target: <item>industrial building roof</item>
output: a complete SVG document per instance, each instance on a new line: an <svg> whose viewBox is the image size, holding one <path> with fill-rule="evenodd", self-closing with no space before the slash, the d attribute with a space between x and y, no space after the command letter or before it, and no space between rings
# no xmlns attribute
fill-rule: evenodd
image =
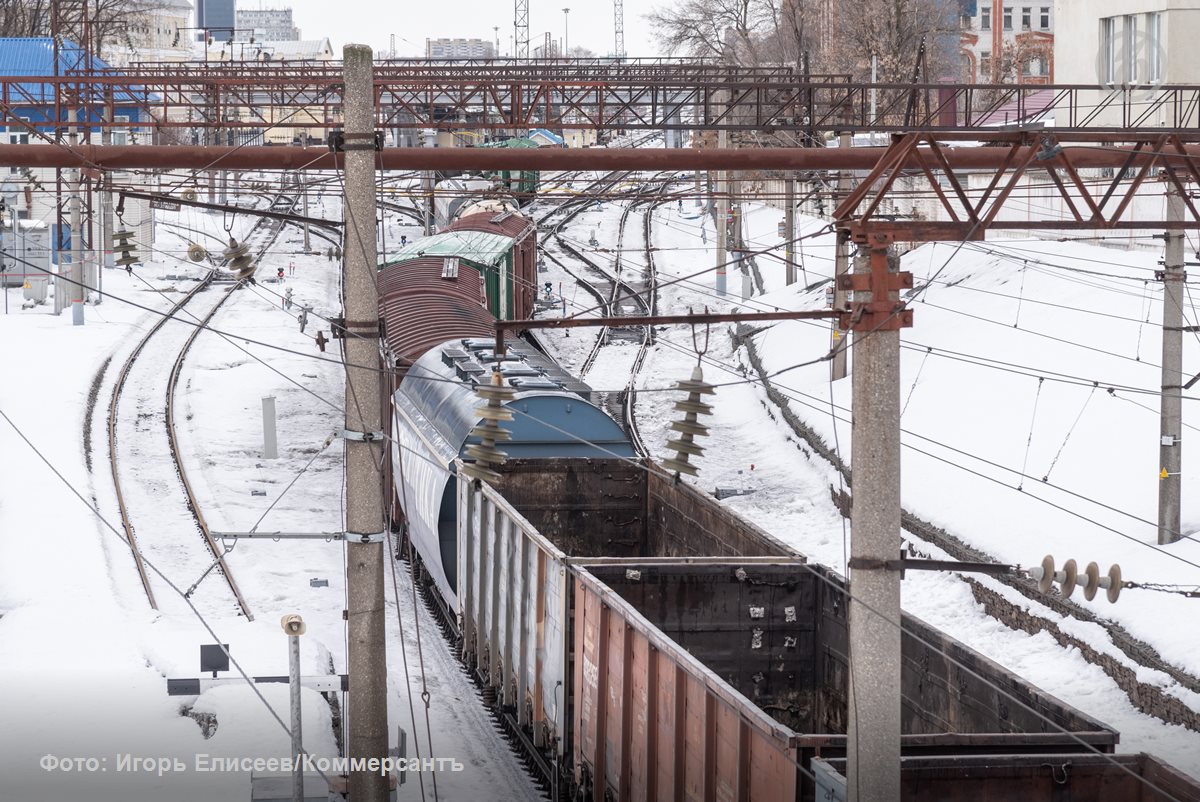
<svg viewBox="0 0 1200 802"><path fill-rule="evenodd" d="M0 37L0 76L50 76L55 73L53 40L49 37L21 38ZM89 62L85 61L82 49L72 41L64 40L59 51L59 75L68 75L73 71L88 68L97 70L108 69L109 65L100 59L93 56ZM53 88L43 83L16 84L16 90L6 101L15 108L53 103ZM115 93L115 102L119 104L141 103L144 99L135 97L127 91L118 88Z"/></svg>
<svg viewBox="0 0 1200 802"><path fill-rule="evenodd" d="M390 262L395 262L422 257L459 257L489 267L498 266L515 245L512 237L490 232L454 230L417 240L402 248Z"/></svg>

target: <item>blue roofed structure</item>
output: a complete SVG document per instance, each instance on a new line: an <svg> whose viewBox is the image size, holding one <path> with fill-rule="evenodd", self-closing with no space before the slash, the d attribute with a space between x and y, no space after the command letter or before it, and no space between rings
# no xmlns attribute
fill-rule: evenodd
<svg viewBox="0 0 1200 802"><path fill-rule="evenodd" d="M88 60L79 45L65 39L59 49L57 71L55 67L54 42L50 37L20 38L0 38L0 76L11 77L28 76L42 78L57 75L67 78L83 69L106 70L110 67L94 55ZM32 80L28 82L13 82L8 84L9 94L2 100L16 115L33 123L51 123L54 119L55 92L53 83ZM154 98L153 93L133 87L115 86L112 98L114 116L125 117L131 123L144 123L152 120L148 110ZM96 96L84 100L87 120L100 120L107 98ZM62 110L62 121L65 125L71 121L81 122L85 121L85 111L78 109L74 111ZM38 130L51 130L54 125L37 125Z"/></svg>
<svg viewBox="0 0 1200 802"><path fill-rule="evenodd" d="M565 139L561 136L545 128L538 128L530 131L528 138L543 147L566 147Z"/></svg>

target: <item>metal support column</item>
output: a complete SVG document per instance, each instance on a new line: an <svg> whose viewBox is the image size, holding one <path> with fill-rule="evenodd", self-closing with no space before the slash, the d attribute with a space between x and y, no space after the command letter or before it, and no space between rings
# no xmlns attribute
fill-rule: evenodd
<svg viewBox="0 0 1200 802"><path fill-rule="evenodd" d="M388 744L384 582L384 515L382 478L378 469L383 456L381 406L381 375L372 368L378 361L378 304L376 283L376 211L373 67L372 50L363 44L344 47L345 93L345 241L343 266L346 384L345 412L347 562L349 666L349 757L366 759L387 757ZM359 770L350 773L350 798L356 802L384 802L388 793L388 779L375 771Z"/></svg>
<svg viewBox="0 0 1200 802"><path fill-rule="evenodd" d="M434 175L432 171L427 170L422 173L423 199L422 204L423 232L426 237L435 233L434 199ZM428 148L436 147L436 132L426 132L424 136L424 145Z"/></svg>
<svg viewBox="0 0 1200 802"><path fill-rule="evenodd" d="M281 625L289 640L289 684L292 773L292 802L305 802L303 764L300 759L303 752L302 723L302 685L300 661L300 636L307 630L301 616L293 614L282 616Z"/></svg>
<svg viewBox="0 0 1200 802"><path fill-rule="evenodd" d="M1160 462L1158 518L1158 544L1176 542L1181 536L1182 395L1184 378L1182 369L1183 335L1183 294L1186 275L1184 263L1184 231L1172 228L1165 233L1165 255L1162 275L1164 287L1162 330L1162 353L1160 415ZM1173 188L1168 191L1167 221L1178 222L1185 220L1185 199Z"/></svg>

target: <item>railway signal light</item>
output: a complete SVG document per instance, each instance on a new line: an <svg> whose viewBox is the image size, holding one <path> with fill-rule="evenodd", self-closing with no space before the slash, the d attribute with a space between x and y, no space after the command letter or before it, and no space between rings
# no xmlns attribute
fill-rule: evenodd
<svg viewBox="0 0 1200 802"><path fill-rule="evenodd" d="M685 413L683 420L671 422L670 428L681 433L679 438L667 440L667 446L676 452L675 457L663 460L662 465L679 473L685 473L693 476L698 474L698 468L689 461L691 456L698 457L703 455L704 449L695 443L695 438L709 435L709 428L698 423L698 415L712 415L712 406L701 401L701 395L713 395L715 391L712 385L704 381L701 365L697 364L693 371L690 379L677 382L675 389L688 391L688 398L676 402L674 408Z"/></svg>
<svg viewBox="0 0 1200 802"><path fill-rule="evenodd" d="M488 402L476 408L476 412L483 421L471 430L470 434L480 439L481 443L468 445L466 449L467 454L475 459L475 463L465 463L462 470L470 478L495 484L503 477L492 468L506 462L508 454L496 448L496 443L511 440L511 432L498 426L500 421L510 421L514 419L513 411L503 406L504 402L513 399L516 390L504 384L502 374L495 370L489 384L480 384L475 387L475 393Z"/></svg>

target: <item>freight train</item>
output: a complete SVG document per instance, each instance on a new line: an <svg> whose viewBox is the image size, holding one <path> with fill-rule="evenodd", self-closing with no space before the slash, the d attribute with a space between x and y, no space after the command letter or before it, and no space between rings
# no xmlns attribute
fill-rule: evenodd
<svg viewBox="0 0 1200 802"><path fill-rule="evenodd" d="M417 577L501 721L531 759L553 800L728 800L780 802L845 798L838 762L845 753L849 704L847 602L843 580L636 453L625 431L589 399L590 389L524 339L507 340L504 360L495 360L494 317L528 316L535 275L536 228L520 214L487 212L456 220L441 234L411 244L401 258L381 267L379 287L387 358L397 377L391 389L391 476L397 516ZM1018 777L988 799L1061 800L1159 799L1115 795L1104 788L1146 788L1137 778L1167 783L1172 798L1200 802L1200 785L1147 756L1109 760L1119 737L1112 728L1050 696L922 621L904 616L902 687L906 799L923 799L921 776L952 777L957 762L972 767L949 799L979 798L968 789L999 776ZM481 420L473 387L496 369L516 391L500 480L494 487L460 473Z"/></svg>

